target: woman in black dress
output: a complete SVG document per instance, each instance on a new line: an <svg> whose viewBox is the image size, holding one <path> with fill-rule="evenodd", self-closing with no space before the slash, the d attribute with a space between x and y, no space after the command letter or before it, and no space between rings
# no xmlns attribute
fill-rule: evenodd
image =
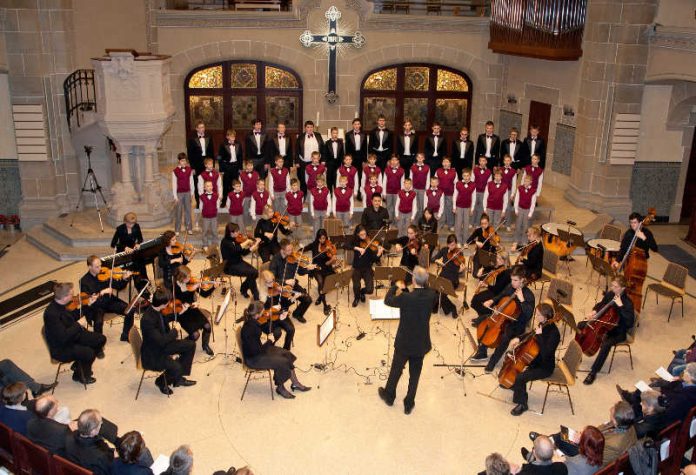
<svg viewBox="0 0 696 475"><path fill-rule="evenodd" d="M394 245L395 252L401 252L402 256L400 262L400 266L407 268L411 273L417 264L419 264L419 254L422 246L428 246L422 240L419 234L418 229L415 225L409 225L407 229L407 234L405 235L389 241L389 244ZM407 285L411 283L413 277L408 272L405 278L405 282Z"/></svg>
<svg viewBox="0 0 696 475"><path fill-rule="evenodd" d="M129 212L124 215L123 223L116 228L111 243L111 248L117 253L125 252L131 253L139 249L144 240L139 224L137 222L137 216L134 212ZM142 259L134 259L128 270L138 274L134 278L135 285L140 291L147 283L147 274L145 265Z"/></svg>
<svg viewBox="0 0 696 475"><path fill-rule="evenodd" d="M489 254L495 256L499 242L499 238L494 228L490 225L490 221L487 213L482 213L480 220L480 226L474 230L466 242L465 248L472 244L476 246L476 252L473 257L473 273L476 275L478 271L483 265L485 261L482 262L482 255L484 252Z"/></svg>
<svg viewBox="0 0 696 475"><path fill-rule="evenodd" d="M184 254L184 253L173 248L177 243L177 238L174 231L168 230L163 234L162 238L165 246L160 252L158 256L159 266L162 272L162 278L165 286L170 290L172 290L173 284L173 280L177 268L181 265L185 265L190 261Z"/></svg>
<svg viewBox="0 0 696 475"><path fill-rule="evenodd" d="M290 234L295 224L291 222L287 227L277 223L273 223L272 218L274 214L274 210L272 206L266 205L263 211L263 215L258 221L254 231L254 237L260 239L260 244L258 249L258 253L264 263L270 261L271 257L278 253L280 248L278 238L278 230L286 235Z"/></svg>
<svg viewBox="0 0 696 475"><path fill-rule="evenodd" d="M323 304L324 315L328 315L331 309L330 305L326 302L326 295L323 290L325 278L330 275L335 274L333 266L336 262L336 247L330 243L327 231L324 229L318 229L315 239L306 249L312 252L312 263L318 267L312 271L310 275L317 281L319 294L315 305Z"/></svg>
<svg viewBox="0 0 696 475"><path fill-rule="evenodd" d="M190 340L195 341L201 338L202 348L209 356L213 356L214 352L209 345L211 334L211 314L207 310L199 308L197 300L197 296L206 297L210 296L214 291L217 283L206 290L202 290L200 283L192 283L191 275L191 271L186 265L180 265L176 271L176 287L174 291L174 297L179 300L184 304L184 311L178 314L178 321L186 332Z"/></svg>
<svg viewBox="0 0 696 475"><path fill-rule="evenodd" d="M296 358L294 354L288 350L273 346L273 343L269 340L262 344L261 340L262 328L258 321L262 314L264 307L260 301L252 301L244 311L243 317L245 321L241 329L242 351L246 365L254 369L272 369L274 373L274 380L276 387L276 393L287 399L292 399L296 397L285 388L285 382L290 378L292 391L307 391L312 388L302 385L299 381L295 372L294 362Z"/></svg>

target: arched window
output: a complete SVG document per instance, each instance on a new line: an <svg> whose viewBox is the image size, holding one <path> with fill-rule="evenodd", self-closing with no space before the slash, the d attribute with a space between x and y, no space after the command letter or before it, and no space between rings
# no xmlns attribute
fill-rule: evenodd
<svg viewBox="0 0 696 475"><path fill-rule="evenodd" d="M302 129L302 84L298 75L289 69L278 65L256 61L229 61L204 66L191 71L185 81L186 119L187 131L192 133L198 120L204 121L215 142L220 143L223 139L227 129L236 129L239 138L252 129L251 121L257 118L262 120L266 129L274 130L278 121L285 121L289 133L296 132Z"/></svg>
<svg viewBox="0 0 696 475"><path fill-rule="evenodd" d="M461 127L470 125L472 89L471 80L462 72L442 66L427 64L400 64L381 68L367 74L361 85L361 114L365 129L371 129L381 113L386 117L387 127L400 134L403 122L407 118L412 122L415 130L420 134L428 133L433 122L439 121L448 139L455 137Z"/></svg>

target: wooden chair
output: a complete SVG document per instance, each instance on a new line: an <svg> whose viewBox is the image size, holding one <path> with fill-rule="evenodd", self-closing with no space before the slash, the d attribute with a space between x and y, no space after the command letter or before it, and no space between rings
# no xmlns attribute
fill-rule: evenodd
<svg viewBox="0 0 696 475"><path fill-rule="evenodd" d="M257 369L248 367L242 350L242 342L241 333L242 327L240 326L235 332L237 344L242 362L242 366L245 372L245 376L246 380L240 400L243 400L246 390L251 379L264 379L267 375L269 379L269 383L272 400L274 400L273 379L270 369Z"/></svg>
<svg viewBox="0 0 696 475"><path fill-rule="evenodd" d="M93 475L93 472L57 455L53 455L53 461L54 471L55 475Z"/></svg>
<svg viewBox="0 0 696 475"><path fill-rule="evenodd" d="M344 228L344 223L340 220L336 218L329 218L327 217L324 221L324 226L329 236L341 236L345 235Z"/></svg>
<svg viewBox="0 0 696 475"><path fill-rule="evenodd" d="M680 434L682 426L682 421L676 421L660 431L655 440L660 454L660 461L658 467L659 473L664 474L678 473L678 469L682 458L677 456L678 443L677 439Z"/></svg>
<svg viewBox="0 0 696 475"><path fill-rule="evenodd" d="M639 325L639 318L640 314L636 314L634 327L627 332L626 339L624 342L616 344L613 348L609 367L607 371L607 375L611 372L615 355L617 352L622 353L627 353L629 356L631 370L633 370L633 364L631 346L635 340L637 328Z"/></svg>
<svg viewBox="0 0 696 475"><path fill-rule="evenodd" d="M611 224L605 224L602 228L599 235L599 239L609 239L617 241L621 241L622 235L623 233L622 228Z"/></svg>
<svg viewBox="0 0 696 475"><path fill-rule="evenodd" d="M57 360L50 356L50 349L46 337L45 331L45 327L42 326L41 333L43 341L45 345L50 358L51 364L56 364L58 365L56 373L54 380L54 386L51 392L52 395L55 390L55 383L57 383L59 375L63 366L67 364L72 364L76 362L72 361L62 362ZM85 381L85 376L81 365L78 365L79 370L83 381ZM83 383L85 390L87 390L87 384Z"/></svg>
<svg viewBox="0 0 696 475"><path fill-rule="evenodd" d="M611 278L612 280L614 273L610 263L601 258L597 257L592 254L587 254L588 261L591 263L592 270L590 274L590 281L592 277L592 273L596 273L598 275L597 284L597 288L595 298L597 300L600 288L600 282L602 277L604 277L607 287Z"/></svg>
<svg viewBox="0 0 696 475"><path fill-rule="evenodd" d="M426 14L434 13L438 15L441 15L442 11L442 0L426 0Z"/></svg>
<svg viewBox="0 0 696 475"><path fill-rule="evenodd" d="M563 357L557 364L552 375L541 381L547 383L547 387L541 412L543 414L551 386L557 386L561 393L565 392L568 398L571 410L571 414L574 415L574 409L571 396L570 397L569 387L575 384L577 371L582 359L582 350L579 344L573 339L569 345Z"/></svg>
<svg viewBox="0 0 696 475"><path fill-rule="evenodd" d="M560 313L563 324L561 345L564 343L565 336L568 325L571 323L571 327L575 328L575 318L572 310L573 284L565 280L555 278L550 280L549 288L547 292L547 298L552 300L554 309L556 313Z"/></svg>
<svg viewBox="0 0 696 475"><path fill-rule="evenodd" d="M14 435L14 444L15 464L17 469L14 473L30 475L52 475L54 474L52 457L48 450L34 443L20 434L15 432Z"/></svg>
<svg viewBox="0 0 696 475"><path fill-rule="evenodd" d="M675 468L678 468L677 463L680 463L688 451L691 450L690 463L696 463L696 406L693 406L683 423L680 434L678 438L678 446L676 450L676 455Z"/></svg>
<svg viewBox="0 0 696 475"><path fill-rule="evenodd" d="M13 435L14 433L11 428L1 423L0 424L0 466L5 466L11 473L16 473L14 450L13 443Z"/></svg>
<svg viewBox="0 0 696 475"><path fill-rule="evenodd" d="M553 279L557 279L559 256L546 250L544 251L543 259L542 275L535 281L534 285L541 282L541 290L539 296L539 300L542 300L543 293L546 283L550 283Z"/></svg>
<svg viewBox="0 0 696 475"><path fill-rule="evenodd" d="M633 475L634 473L630 461L628 452L626 452L619 457L613 464L615 471L614 473L617 475L621 474L622 475Z"/></svg>
<svg viewBox="0 0 696 475"><path fill-rule="evenodd" d="M143 367L141 359L141 352L143 341L142 337L137 327L133 326L129 332L129 341L133 355L137 370L142 370L141 376L135 397L135 401L138 399L140 390L147 371L155 372L163 376L166 385L166 376L164 371L150 369Z"/></svg>
<svg viewBox="0 0 696 475"><path fill-rule="evenodd" d="M686 267L670 262L667 267L660 283L651 283L646 287L643 304L644 309L648 293L652 290L655 294L656 300L656 304L659 304L658 296L661 295L671 299L671 304L667 322L669 323L675 300L679 299L681 303L682 318L684 318L684 300L686 280L688 276L688 270Z"/></svg>

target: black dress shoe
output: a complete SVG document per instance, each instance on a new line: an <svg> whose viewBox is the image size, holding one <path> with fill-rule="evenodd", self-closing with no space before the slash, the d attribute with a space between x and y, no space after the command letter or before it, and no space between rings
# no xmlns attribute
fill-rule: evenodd
<svg viewBox="0 0 696 475"><path fill-rule="evenodd" d="M86 385L92 384L96 382L95 378L91 376L83 378L76 374L73 374L72 379L76 382Z"/></svg>
<svg viewBox="0 0 696 475"><path fill-rule="evenodd" d="M291 384L291 389L294 393L294 391L306 392L311 390L313 388L305 386L300 383L297 384Z"/></svg>
<svg viewBox="0 0 696 475"><path fill-rule="evenodd" d="M528 406L525 404L519 404L513 408L510 413L514 416L518 416L522 414L528 410Z"/></svg>
<svg viewBox="0 0 696 475"><path fill-rule="evenodd" d="M96 354L96 358L100 359L104 359L105 358L105 354L103 350Z"/></svg>
<svg viewBox="0 0 696 475"><path fill-rule="evenodd" d="M361 293L360 296L360 301L364 303L366 301L366 297L364 293Z"/></svg>
<svg viewBox="0 0 696 475"><path fill-rule="evenodd" d="M415 406L415 403L408 403L404 402L404 412L406 415L410 415L412 412Z"/></svg>
<svg viewBox="0 0 696 475"><path fill-rule="evenodd" d="M294 399L296 395L294 395L288 391L287 390L283 385L281 385L276 387L276 393L286 399Z"/></svg>
<svg viewBox="0 0 696 475"><path fill-rule="evenodd" d="M357 307L359 302L359 298L354 298L353 302L352 303L352 307Z"/></svg>
<svg viewBox="0 0 696 475"><path fill-rule="evenodd" d="M378 394L381 399L389 406L393 406L394 400L388 396L387 392L386 394L386 389L382 387L378 388Z"/></svg>
<svg viewBox="0 0 696 475"><path fill-rule="evenodd" d="M307 323L307 320L303 317L305 316L295 316L293 317L299 321L299 322L303 323Z"/></svg>
<svg viewBox="0 0 696 475"><path fill-rule="evenodd" d="M324 315L327 316L331 313L331 306L327 304L324 304L323 311Z"/></svg>
<svg viewBox="0 0 696 475"><path fill-rule="evenodd" d="M583 382L583 384L588 385L592 385L595 380L596 376L595 373L591 372L587 375L587 376Z"/></svg>
<svg viewBox="0 0 696 475"><path fill-rule="evenodd" d="M240 293L243 297L248 299L249 297L249 295L248 290L243 290L245 291L241 291Z"/></svg>
<svg viewBox="0 0 696 475"><path fill-rule="evenodd" d="M487 373L488 374L493 372L495 368L496 367L489 365L491 364L487 364L485 368L484 369L485 373Z"/></svg>
<svg viewBox="0 0 696 475"><path fill-rule="evenodd" d="M523 447L521 449L520 448L521 454L524 460L529 463L530 461L530 457L531 453L528 448Z"/></svg>
<svg viewBox="0 0 696 475"><path fill-rule="evenodd" d="M625 390L622 388L617 383L616 387L617 391L621 398L623 400L627 402L632 403L632 395L629 391Z"/></svg>
<svg viewBox="0 0 696 475"><path fill-rule="evenodd" d="M478 352L472 356L471 359L473 361L479 361L486 360L488 357L487 352L476 351Z"/></svg>
<svg viewBox="0 0 696 475"><path fill-rule="evenodd" d="M161 392L166 395L170 395L173 394L173 390L166 385L162 384L156 383L156 385Z"/></svg>
<svg viewBox="0 0 696 475"><path fill-rule="evenodd" d="M183 386L184 387L192 386L196 384L196 381L187 379L183 377L179 378L174 384L175 387Z"/></svg>
<svg viewBox="0 0 696 475"><path fill-rule="evenodd" d="M530 432L529 433L529 437L532 442L540 435L539 433L532 431Z"/></svg>
<svg viewBox="0 0 696 475"><path fill-rule="evenodd" d="M121 333L120 340L122 342L129 342L129 339L128 334L123 333L122 335Z"/></svg>
<svg viewBox="0 0 696 475"><path fill-rule="evenodd" d="M205 353L210 356L214 356L215 353L209 345L206 345L202 346L202 348Z"/></svg>
<svg viewBox="0 0 696 475"><path fill-rule="evenodd" d="M58 382L53 382L55 383L47 384L39 384L39 388L35 391L32 391L32 394L34 398L35 398L45 393L54 389L58 384Z"/></svg>
<svg viewBox="0 0 696 475"><path fill-rule="evenodd" d="M321 295L315 300L314 305L318 306L319 305L322 303L322 299Z"/></svg>

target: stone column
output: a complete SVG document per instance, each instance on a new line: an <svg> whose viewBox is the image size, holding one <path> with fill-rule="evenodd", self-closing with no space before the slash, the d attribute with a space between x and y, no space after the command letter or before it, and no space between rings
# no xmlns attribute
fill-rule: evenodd
<svg viewBox="0 0 696 475"><path fill-rule="evenodd" d="M657 7L657 0L589 0L584 39L576 137L575 141L570 183L565 197L576 205L607 213L625 221L632 207L630 194L633 163L627 159L624 164L612 164L610 160L611 135L617 114L640 114L644 81L648 55L647 29L654 19Z"/></svg>

